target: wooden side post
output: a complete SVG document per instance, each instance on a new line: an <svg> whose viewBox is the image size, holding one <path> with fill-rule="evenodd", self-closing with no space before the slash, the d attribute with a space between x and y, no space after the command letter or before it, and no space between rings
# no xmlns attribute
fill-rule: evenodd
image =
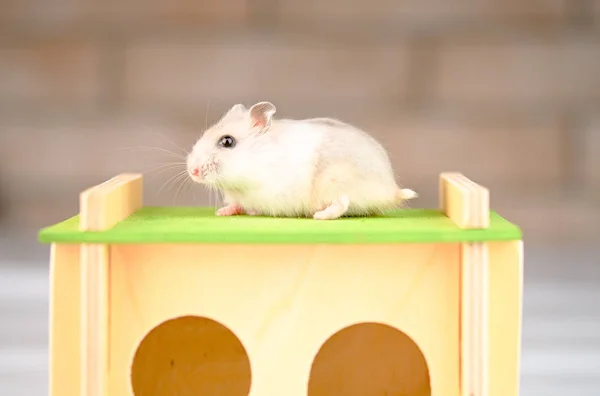
<svg viewBox="0 0 600 396"><path fill-rule="evenodd" d="M461 352L460 366L461 380L461 396L489 396L489 390L489 267L488 243L462 243L461 248L461 332L460 340ZM473 182L460 173L442 173L440 177L440 206L447 216L461 228L485 228L489 226L489 190Z"/></svg>
<svg viewBox="0 0 600 396"><path fill-rule="evenodd" d="M110 282L109 275L110 255L109 246L101 244L81 244L81 387L81 396L109 396L107 390L107 377L109 369L109 298ZM142 176L138 174L121 174L106 182L83 191L80 195L80 221L79 228L83 231L99 231L109 229L130 215L142 206Z"/></svg>

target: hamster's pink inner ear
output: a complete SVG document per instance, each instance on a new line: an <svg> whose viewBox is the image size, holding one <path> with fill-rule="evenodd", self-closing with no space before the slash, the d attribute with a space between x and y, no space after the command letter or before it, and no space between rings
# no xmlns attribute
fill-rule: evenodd
<svg viewBox="0 0 600 396"><path fill-rule="evenodd" d="M271 124L272 118L276 111L275 106L269 102L261 102L252 106L250 110L250 117L251 127L259 132L263 132L269 128Z"/></svg>

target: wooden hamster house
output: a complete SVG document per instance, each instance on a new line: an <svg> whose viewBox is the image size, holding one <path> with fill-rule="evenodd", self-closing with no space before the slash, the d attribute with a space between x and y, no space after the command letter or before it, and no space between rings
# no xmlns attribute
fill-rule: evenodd
<svg viewBox="0 0 600 396"><path fill-rule="evenodd" d="M79 215L41 231L40 241L51 244L50 389L51 396L171 396L176 395L329 396L370 395L437 396L517 396L518 388L522 293L522 243L520 229L489 209L489 191L456 172L440 175L440 209L404 209L379 218L346 218L330 221L252 217L215 217L213 208L151 207L142 206L142 176L126 173L81 193Z"/></svg>

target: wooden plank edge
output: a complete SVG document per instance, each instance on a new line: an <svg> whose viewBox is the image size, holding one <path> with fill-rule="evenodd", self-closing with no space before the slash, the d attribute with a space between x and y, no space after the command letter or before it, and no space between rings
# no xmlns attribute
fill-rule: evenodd
<svg viewBox="0 0 600 396"><path fill-rule="evenodd" d="M81 396L107 396L107 380L109 367L110 335L110 309L109 305L110 291L110 247L105 244L81 244L81 251L81 386ZM80 221L79 228L83 231L101 231L109 229L142 207L142 193L143 187L141 174L124 173L96 186L87 189L80 194Z"/></svg>
<svg viewBox="0 0 600 396"><path fill-rule="evenodd" d="M439 205L446 215L461 228L478 229L489 227L490 217L490 195L488 189L474 182L466 177L462 173L454 172L445 172L440 174L439 183ZM459 203L452 200L451 188L456 189L460 193ZM459 206L460 210L454 208Z"/></svg>
<svg viewBox="0 0 600 396"><path fill-rule="evenodd" d="M489 392L489 255L487 243L466 243L461 245L461 338L460 342L461 348L461 380L463 396L487 396Z"/></svg>
<svg viewBox="0 0 600 396"><path fill-rule="evenodd" d="M135 173L125 173L116 176L100 184L87 189L80 193L80 209L79 228L83 231L99 231L111 228L119 222L123 220L142 207L143 203L143 175Z"/></svg>
<svg viewBox="0 0 600 396"><path fill-rule="evenodd" d="M107 396L107 382L110 344L109 346L109 292L110 288L109 281L109 245L98 245L82 244L81 249L81 358L81 396Z"/></svg>

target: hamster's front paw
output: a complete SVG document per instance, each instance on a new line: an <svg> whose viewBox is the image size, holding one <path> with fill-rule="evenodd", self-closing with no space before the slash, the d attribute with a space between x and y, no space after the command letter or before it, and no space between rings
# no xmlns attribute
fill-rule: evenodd
<svg viewBox="0 0 600 396"><path fill-rule="evenodd" d="M236 204L231 204L217 210L216 213L217 216L231 216L244 214L244 211L242 207Z"/></svg>

